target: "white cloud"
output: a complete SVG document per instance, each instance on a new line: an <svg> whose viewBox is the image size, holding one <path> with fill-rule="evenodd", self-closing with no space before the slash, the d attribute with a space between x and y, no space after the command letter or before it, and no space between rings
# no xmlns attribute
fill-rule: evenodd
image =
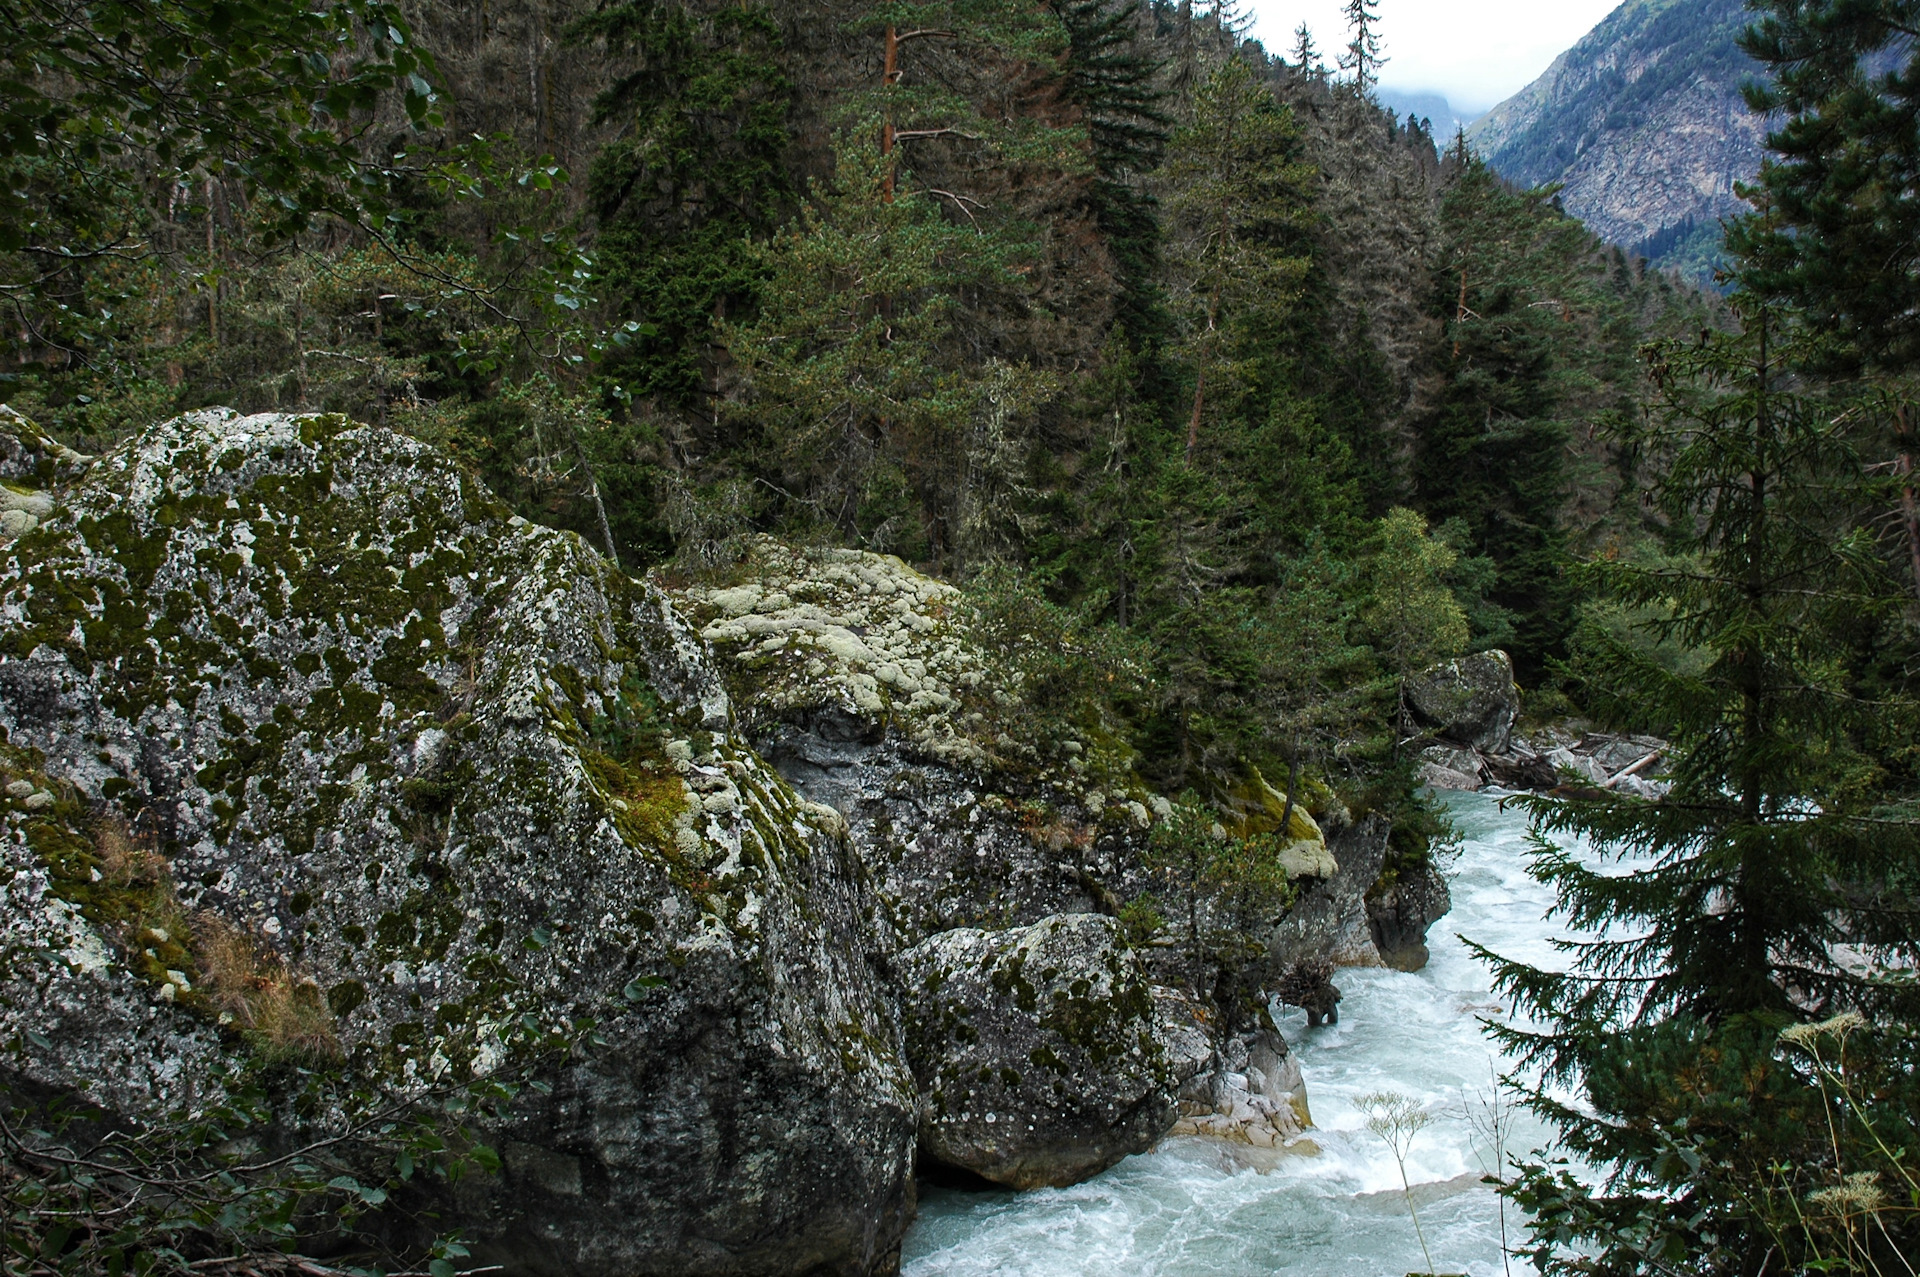
<svg viewBox="0 0 1920 1277"><path fill-rule="evenodd" d="M1438 91L1465 114L1476 114L1518 91L1547 69L1554 58L1586 34L1617 6L1620 0L1381 0L1379 8L1386 57L1382 83L1396 89ZM1251 34L1262 41L1270 52L1284 54L1293 48L1293 31L1304 20L1329 66L1348 38L1341 0L1247 0L1246 12L1255 20Z"/></svg>

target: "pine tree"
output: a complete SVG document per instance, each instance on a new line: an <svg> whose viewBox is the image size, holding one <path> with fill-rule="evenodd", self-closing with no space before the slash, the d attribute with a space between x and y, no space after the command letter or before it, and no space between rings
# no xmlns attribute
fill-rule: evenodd
<svg viewBox="0 0 1920 1277"><path fill-rule="evenodd" d="M865 138L843 138L832 183L819 185L800 219L759 251L763 302L755 319L722 327L728 348L749 380L752 394L735 409L755 432L751 461L791 503L783 518L792 525L823 527L853 542L949 566L965 549L962 525L983 484L1019 477L982 475L994 422L1018 415L1052 392L1053 380L1024 367L973 362L953 331L957 295L990 289L1017 296L1029 248L1016 239L945 218L934 194L895 184L902 171Z"/></svg>
<svg viewBox="0 0 1920 1277"><path fill-rule="evenodd" d="M1195 376L1184 451L1192 460L1209 410L1230 412L1247 389L1243 375L1247 329L1285 314L1308 270L1305 236L1310 216L1314 170L1303 161L1299 133L1289 112L1237 57L1220 65L1195 95L1193 119L1175 134L1163 174L1169 186L1170 244L1175 276L1174 302Z"/></svg>
<svg viewBox="0 0 1920 1277"><path fill-rule="evenodd" d="M1562 569L1567 539L1561 519L1570 482L1567 459L1570 432L1563 415L1586 375L1580 347L1591 347L1595 312L1606 310L1590 279L1591 234L1556 209L1544 193L1511 193L1485 164L1470 155L1445 192L1439 213L1443 244L1434 264L1431 307L1448 316L1432 358L1441 382L1430 412L1418 422L1413 471L1417 504L1436 524L1458 519L1469 555L1490 559L1496 571L1487 601L1517 621L1516 657L1524 676L1536 678L1564 641L1571 604Z"/></svg>
<svg viewBox="0 0 1920 1277"><path fill-rule="evenodd" d="M1159 275L1161 267L1161 234L1157 206L1143 179L1159 166L1170 120L1156 83L1164 66L1141 37L1142 5L1136 0L1056 0L1055 6L1069 38L1062 76L1065 97L1085 113L1095 173L1091 196L1097 223L1115 258L1122 290L1115 318L1139 347L1151 349L1162 343L1170 325Z"/></svg>
<svg viewBox="0 0 1920 1277"><path fill-rule="evenodd" d="M1675 452L1655 491L1673 557L1655 566L1600 560L1585 575L1606 596L1656 613L1656 632L1702 654L1703 671L1675 672L1628 642L1612 642L1589 690L1599 705L1655 712L1674 727L1673 793L1658 803L1607 793L1528 801L1540 834L1578 837L1605 859L1632 859L1631 873L1592 867L1542 839L1531 871L1558 891L1557 912L1575 926L1612 929L1597 940L1563 944L1572 966L1558 973L1495 958L1498 984L1546 1028L1495 1030L1549 1081L1583 1084L1590 1113L1534 1090L1533 1106L1558 1123L1571 1150L1619 1175L1605 1194L1547 1166L1532 1167L1517 1196L1543 1218L1540 1232L1599 1252L1550 1262L1549 1272L1758 1272L1769 1248L1787 1244L1762 1207L1781 1166L1826 1156L1788 1116L1820 1093L1775 1062L1778 1029L1842 1011L1911 1017L1915 990L1845 955L1908 952L1920 938L1920 909L1906 884L1920 858L1920 827L1886 789L1885 760L1902 752L1916 708L1904 694L1861 678L1877 624L1898 623L1903 595L1876 544L1873 515L1888 482L1860 464L1876 422L1862 404L1811 392L1790 377L1792 350L1768 309L1742 301L1746 330L1661 349L1652 368L1665 394L1660 430Z"/></svg>
<svg viewBox="0 0 1920 1277"><path fill-rule="evenodd" d="M1350 31L1350 39L1345 51L1338 60L1338 66L1352 77L1351 82L1356 95L1365 97L1377 86L1380 67L1386 62L1379 30L1378 0L1345 0L1344 12Z"/></svg>
<svg viewBox="0 0 1920 1277"><path fill-rule="evenodd" d="M1313 40L1312 33L1307 23L1303 22L1294 30L1295 43L1292 55L1292 66L1302 74L1311 77L1324 77L1325 69Z"/></svg>

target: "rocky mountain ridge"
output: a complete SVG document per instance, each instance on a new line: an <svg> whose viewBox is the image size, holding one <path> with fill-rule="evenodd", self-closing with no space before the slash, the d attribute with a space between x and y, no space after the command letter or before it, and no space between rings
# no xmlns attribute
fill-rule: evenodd
<svg viewBox="0 0 1920 1277"><path fill-rule="evenodd" d="M1604 239L1695 277L1708 270L1717 253L1720 219L1747 211L1734 186L1758 173L1766 123L1747 109L1739 88L1756 70L1734 41L1750 20L1742 0L1627 0L1523 91L1497 106L1467 129L1468 140L1499 174L1528 187L1559 182L1565 207Z"/></svg>

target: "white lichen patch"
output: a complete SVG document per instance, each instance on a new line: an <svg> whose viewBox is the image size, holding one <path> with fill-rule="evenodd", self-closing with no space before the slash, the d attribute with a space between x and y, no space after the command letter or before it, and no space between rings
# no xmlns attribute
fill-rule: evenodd
<svg viewBox="0 0 1920 1277"><path fill-rule="evenodd" d="M967 699L990 682L990 665L966 632L964 598L957 588L920 574L896 557L843 549L803 550L765 538L755 544L753 581L723 586L690 585L678 591L682 604L703 626L700 634L733 664L736 678L752 683L756 708L771 714L833 706L863 721L884 722L928 756L954 764L981 766L989 761L987 752L968 730Z"/></svg>

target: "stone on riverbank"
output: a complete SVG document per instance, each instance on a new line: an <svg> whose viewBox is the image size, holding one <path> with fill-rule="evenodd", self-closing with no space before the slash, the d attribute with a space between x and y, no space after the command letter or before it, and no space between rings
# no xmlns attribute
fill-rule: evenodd
<svg viewBox="0 0 1920 1277"><path fill-rule="evenodd" d="M949 930L900 955L896 962L906 1018L908 1055L921 1089L920 1143L923 1156L1015 1188L1071 1185L1153 1145L1173 1124L1177 1066L1156 1031L1155 993L1114 921L1096 914L1060 915L1011 931Z"/></svg>

